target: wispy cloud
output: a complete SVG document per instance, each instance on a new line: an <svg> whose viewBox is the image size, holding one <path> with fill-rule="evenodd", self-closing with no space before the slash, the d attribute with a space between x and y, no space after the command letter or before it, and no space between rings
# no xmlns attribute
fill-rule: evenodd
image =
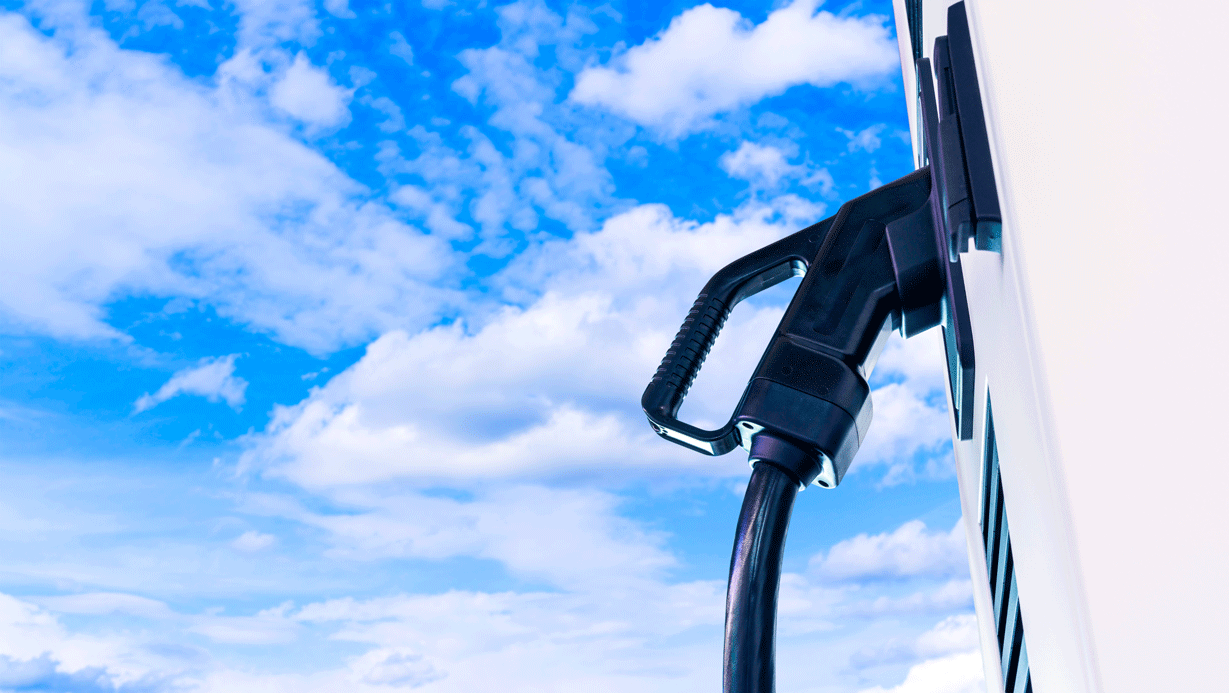
<svg viewBox="0 0 1229 693"><path fill-rule="evenodd" d="M873 688L864 689L859 693L982 693L986 690L980 652L975 650L924 661L911 667L904 682L899 685L888 688L877 686Z"/></svg>
<svg viewBox="0 0 1229 693"><path fill-rule="evenodd" d="M413 558L439 560L464 556L496 561L512 574L538 583L578 592L597 594L616 590L641 589L657 584L676 563L676 558L664 548L666 534L649 530L618 513L621 499L612 493L586 489L564 489L535 485L500 486L480 491L469 501L418 493L383 493L370 489L341 489L325 496L348 510L344 512L318 512L284 497L251 496L246 511L290 519L323 532L330 547L326 555L337 560L366 561Z"/></svg>
<svg viewBox="0 0 1229 693"><path fill-rule="evenodd" d="M234 375L237 353L222 357L202 359L197 365L178 371L158 390L152 395L147 393L138 398L134 405L134 413L140 413L172 398L184 394L201 396L212 402L224 401L232 408L238 410L245 401L245 392L248 385L247 381Z"/></svg>
<svg viewBox="0 0 1229 693"><path fill-rule="evenodd" d="M873 535L861 534L836 544L824 554L811 558L811 569L823 578L837 580L898 578L922 575L944 577L967 574L967 550L963 521L958 522L950 531L930 531L921 520L913 520L905 523L892 532Z"/></svg>
<svg viewBox="0 0 1229 693"><path fill-rule="evenodd" d="M775 188L784 180L795 179L803 185L813 188L822 196L830 195L835 184L831 175L825 168L813 169L805 164L790 164L786 152L777 147L744 141L736 150L725 153L718 160L720 167L730 176L748 181L755 187L771 189Z"/></svg>
<svg viewBox="0 0 1229 693"><path fill-rule="evenodd" d="M840 128L836 129L849 139L847 149L851 153L861 150L871 154L877 150L882 144L879 134L886 128L886 124L879 123L857 132Z"/></svg>
<svg viewBox="0 0 1229 693"><path fill-rule="evenodd" d="M276 537L270 534L263 533L253 530L248 530L231 542L231 546L237 550L246 553L254 553L262 551L272 546L276 541Z"/></svg>
<svg viewBox="0 0 1229 693"><path fill-rule="evenodd" d="M39 604L53 611L60 613L82 615L97 615L120 614L133 615L151 619L161 619L172 618L175 614L164 602L130 594L111 592L94 592L90 593L43 597L37 600Z"/></svg>

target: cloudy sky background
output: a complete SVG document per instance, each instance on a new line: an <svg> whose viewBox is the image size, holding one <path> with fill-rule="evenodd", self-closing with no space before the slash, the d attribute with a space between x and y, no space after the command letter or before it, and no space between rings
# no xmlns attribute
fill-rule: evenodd
<svg viewBox="0 0 1229 693"><path fill-rule="evenodd" d="M834 212L842 202L912 169L891 4L612 2L603 4L240 0L39 0L1 5L0 28L0 691L712 691L720 688L722 611L730 545L747 472L745 453L710 459L660 441L644 422L637 399L705 278L730 260ZM952 468L937 335L892 342L874 375L875 425L850 474L837 491L807 490L795 508L782 587L778 676L782 691L960 693L982 690L965 547ZM796 281L739 306L683 411L690 421L713 425L726 419Z"/></svg>

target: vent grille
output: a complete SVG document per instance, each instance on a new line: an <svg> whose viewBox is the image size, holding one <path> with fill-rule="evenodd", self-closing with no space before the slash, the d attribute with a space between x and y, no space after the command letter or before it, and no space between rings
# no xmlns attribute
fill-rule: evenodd
<svg viewBox="0 0 1229 693"><path fill-rule="evenodd" d="M1032 693L1031 679L1025 642L1009 530L1005 508L993 419L988 400L987 411L986 440L982 495L982 532L989 577L1005 693Z"/></svg>

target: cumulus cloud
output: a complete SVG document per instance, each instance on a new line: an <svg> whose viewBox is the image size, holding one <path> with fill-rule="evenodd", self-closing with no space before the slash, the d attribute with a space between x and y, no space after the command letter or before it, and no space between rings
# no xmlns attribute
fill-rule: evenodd
<svg viewBox="0 0 1229 693"><path fill-rule="evenodd" d="M379 648L371 650L355 660L351 666L365 682L373 685L416 688L441 679L446 675L437 670L419 654L407 648Z"/></svg>
<svg viewBox="0 0 1229 693"><path fill-rule="evenodd" d="M234 375L236 354L232 354L224 357L202 359L196 366L183 369L175 373L161 388L152 395L145 393L135 402L134 409L136 413L144 411L181 394L188 394L201 396L212 402L223 400L232 408L238 410L245 401L245 392L248 384L245 380Z"/></svg>
<svg viewBox="0 0 1229 693"><path fill-rule="evenodd" d="M929 630L914 638L892 637L863 648L853 654L850 659L850 665L861 672L880 665L923 661L977 650L979 645L979 634L976 615L969 613L948 616Z"/></svg>
<svg viewBox="0 0 1229 693"><path fill-rule="evenodd" d="M822 578L836 580L897 578L917 576L943 577L967 574L967 549L963 521L959 521L949 532L930 531L921 520L910 520L891 532L874 535L861 534L835 544L827 553L814 556L811 560L811 569Z"/></svg>
<svg viewBox="0 0 1229 693"><path fill-rule="evenodd" d="M774 187L779 180L790 172L792 168L781 150L770 146L762 146L744 141L737 150L722 155L719 160L719 166L731 176L751 181L762 180L769 187Z"/></svg>
<svg viewBox="0 0 1229 693"><path fill-rule="evenodd" d="M946 618L930 630L918 637L916 644L916 651L923 657L934 657L955 652L964 652L979 647L979 633L976 616L972 614L958 614Z"/></svg>
<svg viewBox="0 0 1229 693"><path fill-rule="evenodd" d="M896 380L905 379L920 392L931 393L944 393L944 382L947 377L947 363L940 330L936 328L908 340L898 339L890 340L881 354L875 367L875 373Z"/></svg>
<svg viewBox="0 0 1229 693"><path fill-rule="evenodd" d="M0 15L0 116L6 124L0 140L11 173L0 187L0 203L6 211L6 251L0 258L0 317L10 329L32 330L61 338L123 337L106 323L105 304L124 295L188 297L213 305L221 315L305 348L324 352L395 327L429 324L451 293L437 283L456 262L446 243L406 225L326 159L268 124L248 77L265 74L249 53L239 52L219 69L215 88L189 80L156 55L119 49L102 30L66 20L51 37L33 28L24 16Z"/></svg>
<svg viewBox="0 0 1229 693"><path fill-rule="evenodd" d="M56 683L68 688L88 682L115 685L138 681L152 673L149 663L121 662L131 643L121 638L105 638L73 633L66 629L54 615L30 603L5 594L0 595L0 666L14 688L22 680L30 689L43 682L50 687ZM80 675L85 681L72 681L73 675Z"/></svg>
<svg viewBox="0 0 1229 693"><path fill-rule="evenodd" d="M675 138L705 126L712 116L781 93L795 85L829 86L842 82L860 83L883 77L899 66L899 55L885 16L838 16L818 9L819 0L797 0L771 13L763 23L754 27L736 11L705 4L684 11L659 35L614 57L606 66L590 66L577 76L571 98L579 103L602 107Z"/></svg>
<svg viewBox="0 0 1229 693"><path fill-rule="evenodd" d="M517 478L540 479L595 473L612 480L653 470L724 475L745 472L740 464L713 461L656 441L636 404L699 288L721 266L797 228L782 222L779 210L751 202L737 213L703 225L674 218L664 206L644 205L609 219L600 230L528 250L495 280L511 306L417 333L393 331L372 342L361 360L296 405L277 407L266 431L248 438L243 467L266 470L314 489L400 478L423 484ZM929 382L916 383L899 373L897 380L874 390L875 421L856 463L865 468L887 467L891 483L933 473L915 470L915 454L927 460L946 441L946 415ZM750 304L736 310L681 411L686 420L713 428L727 420L789 296L774 303ZM907 365L894 346L886 358L885 371Z"/></svg>
<svg viewBox="0 0 1229 693"><path fill-rule="evenodd" d="M856 132L839 128L838 131L845 135L849 140L847 148L850 153L860 150L871 153L877 150L882 144L879 134L886 128L886 124L876 124Z"/></svg>
<svg viewBox="0 0 1229 693"><path fill-rule="evenodd" d="M70 690L76 693L112 693L118 690L137 690L137 687L127 686L120 689L105 669L98 667L88 667L70 672L61 671L60 663L45 653L38 657L25 660L16 660L0 654L0 688L7 691L34 690Z"/></svg>
<svg viewBox="0 0 1229 693"><path fill-rule="evenodd" d="M475 327L456 323L418 333L390 332L370 345L364 358L296 406L277 408L266 432L253 438L244 464L261 466L313 488L399 478L430 481L552 476L586 470L614 478L631 468L709 469L720 474L731 468L657 442L635 404L704 280L724 264L779 237L789 228L770 222L771 209L757 208L739 217L722 216L705 225L675 219L663 206L643 206L609 220L600 231L549 244L518 259L502 278L508 296L526 298L527 307L504 307ZM735 362L753 365L763 345L732 340L725 349L738 353ZM734 403L722 398L694 412L707 421L724 420ZM744 319L770 328L781 312L777 307L747 308ZM707 379L740 390L748 369Z"/></svg>
<svg viewBox="0 0 1229 693"><path fill-rule="evenodd" d="M242 534L231 542L231 546L237 550L246 553L254 553L262 551L276 543L276 537L272 535L258 532L253 529Z"/></svg>
<svg viewBox="0 0 1229 693"><path fill-rule="evenodd" d="M976 650L924 661L911 667L905 679L900 685L888 688L878 686L860 691L860 693L983 693L985 689L983 664L980 653Z"/></svg>
<svg viewBox="0 0 1229 693"><path fill-rule="evenodd" d="M774 188L784 179L798 179L801 184L814 187L823 195L830 194L835 183L827 169L811 170L809 166L790 164L785 152L778 148L770 145L762 145L744 141L737 150L725 153L717 160L720 166L729 176L751 182L753 186L770 189Z"/></svg>
<svg viewBox="0 0 1229 693"><path fill-rule="evenodd" d="M873 381L884 380L873 391L873 423L854 462L853 470L859 472L873 470L882 471L881 483L885 485L908 483L920 479L950 478L955 472L948 449L950 442L950 425L944 384L946 360L939 330L933 330L906 340L893 336L876 365Z"/></svg>
<svg viewBox="0 0 1229 693"><path fill-rule="evenodd" d="M348 108L351 92L334 83L326 71L313 65L305 53L300 52L279 80L271 87L270 102L276 107L308 125L323 128L337 127L349 123L350 113Z"/></svg>

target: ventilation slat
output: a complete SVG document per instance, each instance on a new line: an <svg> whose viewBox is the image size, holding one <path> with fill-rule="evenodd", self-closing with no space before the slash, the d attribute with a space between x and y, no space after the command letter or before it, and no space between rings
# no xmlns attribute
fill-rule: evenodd
<svg viewBox="0 0 1229 693"><path fill-rule="evenodd" d="M990 585L990 590L1005 693L1031 693L1032 689L1020 604L1017 591L1015 561L1011 546L1000 467L1000 463L990 405L987 401L986 439L982 489L982 533Z"/></svg>

